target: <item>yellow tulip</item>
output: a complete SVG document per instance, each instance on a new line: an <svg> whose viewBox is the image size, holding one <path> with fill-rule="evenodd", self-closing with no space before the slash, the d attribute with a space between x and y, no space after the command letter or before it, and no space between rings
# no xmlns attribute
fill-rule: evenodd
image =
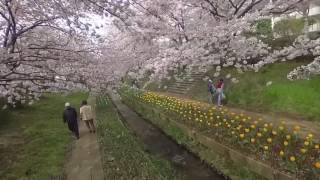
<svg viewBox="0 0 320 180"><path fill-rule="evenodd" d="M251 138L251 143L255 143L255 138Z"/></svg>
<svg viewBox="0 0 320 180"><path fill-rule="evenodd" d="M240 134L240 138L244 138L245 135L244 134Z"/></svg>
<svg viewBox="0 0 320 180"><path fill-rule="evenodd" d="M249 126L253 129L255 129L255 125L253 125Z"/></svg>
<svg viewBox="0 0 320 180"><path fill-rule="evenodd" d="M281 150L279 154L280 156L284 156L284 151Z"/></svg>
<svg viewBox="0 0 320 180"><path fill-rule="evenodd" d="M301 153L304 153L302 154L306 153L307 150L303 148L300 149Z"/></svg>
<svg viewBox="0 0 320 180"><path fill-rule="evenodd" d="M289 143L286 141L284 141L284 146L288 146Z"/></svg>
<svg viewBox="0 0 320 180"><path fill-rule="evenodd" d="M264 146L264 150L268 151L267 150L270 148L268 146Z"/></svg>
<svg viewBox="0 0 320 180"><path fill-rule="evenodd" d="M290 156L290 161L294 162L296 159L294 156Z"/></svg>
<svg viewBox="0 0 320 180"><path fill-rule="evenodd" d="M273 135L277 135L277 132L276 131L272 131L272 133Z"/></svg>
<svg viewBox="0 0 320 180"><path fill-rule="evenodd" d="M319 145L317 145L319 144L315 145L315 149L319 149Z"/></svg>
<svg viewBox="0 0 320 180"><path fill-rule="evenodd" d="M272 143L272 139L271 138L267 138L267 142L270 143Z"/></svg>
<svg viewBox="0 0 320 180"><path fill-rule="evenodd" d="M304 144L306 146L307 146L311 143L309 141L305 141Z"/></svg>
<svg viewBox="0 0 320 180"><path fill-rule="evenodd" d="M258 137L262 137L262 134L261 133L257 133L257 135Z"/></svg>
<svg viewBox="0 0 320 180"><path fill-rule="evenodd" d="M319 169L320 169L320 162L316 162L315 165L316 168Z"/></svg>
<svg viewBox="0 0 320 180"><path fill-rule="evenodd" d="M247 127L245 130L246 133L249 133L250 131Z"/></svg>
<svg viewBox="0 0 320 180"><path fill-rule="evenodd" d="M284 127L283 126L279 126L279 130L282 131L284 130Z"/></svg>
<svg viewBox="0 0 320 180"><path fill-rule="evenodd" d="M294 128L295 131L299 131L300 130L300 126L296 125Z"/></svg>
<svg viewBox="0 0 320 180"><path fill-rule="evenodd" d="M305 139L309 141L311 140L311 139L308 135Z"/></svg>
<svg viewBox="0 0 320 180"><path fill-rule="evenodd" d="M286 135L286 139L289 140L291 139L291 136L290 135Z"/></svg>

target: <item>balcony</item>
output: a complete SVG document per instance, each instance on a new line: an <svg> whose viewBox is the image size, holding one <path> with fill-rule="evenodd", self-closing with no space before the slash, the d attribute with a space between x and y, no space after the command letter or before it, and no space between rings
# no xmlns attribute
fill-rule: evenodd
<svg viewBox="0 0 320 180"><path fill-rule="evenodd" d="M309 32L320 32L320 23L315 23L317 24L310 25L309 28Z"/></svg>

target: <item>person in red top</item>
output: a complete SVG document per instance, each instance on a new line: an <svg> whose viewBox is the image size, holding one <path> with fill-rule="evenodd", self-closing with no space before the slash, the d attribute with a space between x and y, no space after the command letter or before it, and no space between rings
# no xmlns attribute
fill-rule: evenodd
<svg viewBox="0 0 320 180"><path fill-rule="evenodd" d="M223 98L224 81L223 79L220 79L216 84L217 100L217 105L220 106L221 106L221 102Z"/></svg>

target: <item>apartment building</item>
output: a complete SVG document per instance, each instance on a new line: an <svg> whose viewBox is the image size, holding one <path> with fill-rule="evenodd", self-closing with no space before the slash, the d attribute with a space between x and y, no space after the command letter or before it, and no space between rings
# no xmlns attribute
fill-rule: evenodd
<svg viewBox="0 0 320 180"><path fill-rule="evenodd" d="M315 22L315 23L309 26L309 32L320 32L320 0L314 0L310 3L309 16L316 21Z"/></svg>
<svg viewBox="0 0 320 180"><path fill-rule="evenodd" d="M306 33L320 33L320 0L310 0L309 5L309 14L308 12L309 19L312 19L312 24L310 24L308 28L306 28L308 32ZM302 18L303 16L301 12L296 12L290 14L272 18L272 26L273 28L275 24L280 21L287 18Z"/></svg>

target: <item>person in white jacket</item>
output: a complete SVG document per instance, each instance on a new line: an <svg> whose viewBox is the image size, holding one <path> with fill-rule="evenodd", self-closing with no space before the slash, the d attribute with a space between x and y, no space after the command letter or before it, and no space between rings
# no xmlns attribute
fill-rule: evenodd
<svg viewBox="0 0 320 180"><path fill-rule="evenodd" d="M91 133L95 133L95 126L93 121L94 117L93 111L91 106L87 104L87 101L85 100L83 101L82 102L82 106L80 108L80 118L83 122L84 121L90 132Z"/></svg>

